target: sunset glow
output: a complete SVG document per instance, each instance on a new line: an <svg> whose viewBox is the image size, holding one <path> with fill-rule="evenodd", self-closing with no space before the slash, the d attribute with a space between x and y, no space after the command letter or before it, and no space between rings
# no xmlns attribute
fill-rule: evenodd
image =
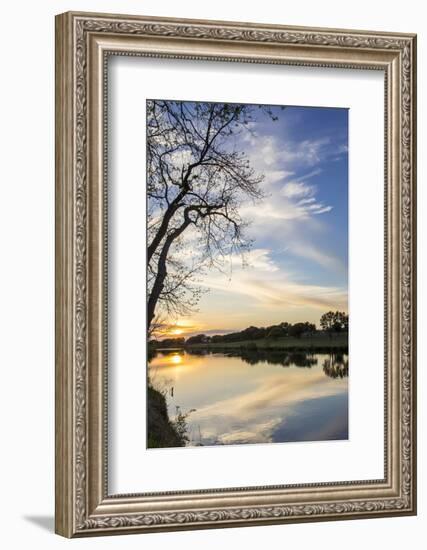
<svg viewBox="0 0 427 550"><path fill-rule="evenodd" d="M231 254L229 264L222 270L206 269L196 281L202 292L196 307L186 315L167 319L169 326L162 338L190 337L198 334L215 335L241 330L251 325L262 327L286 321L292 323L309 321L318 325L320 317L327 310L347 311L348 293L347 269L348 259L348 187L347 183L348 163L347 137L348 127L348 112L344 109L327 109L295 107L284 110L276 109L278 120L273 124L269 116L260 111L252 122L251 133L243 132L235 136L235 147L245 152L256 172L265 175L261 186L266 198L255 204L249 200L243 201L239 210L243 219L251 221L245 229L247 237L254 243L243 259L239 253ZM184 236L181 258L188 251L189 263L197 250L199 236L190 230Z"/></svg>
<svg viewBox="0 0 427 550"><path fill-rule="evenodd" d="M178 324L174 322L164 327L159 334L162 339L167 338L188 337L200 331L203 327L195 324L189 319L180 321Z"/></svg>
<svg viewBox="0 0 427 550"><path fill-rule="evenodd" d="M172 355L170 358L170 362L175 365L178 365L182 363L182 357L180 355L176 354L177 355Z"/></svg>

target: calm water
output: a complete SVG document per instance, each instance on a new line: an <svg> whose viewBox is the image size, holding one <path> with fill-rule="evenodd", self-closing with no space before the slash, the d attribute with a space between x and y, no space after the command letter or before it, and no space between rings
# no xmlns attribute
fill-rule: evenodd
<svg viewBox="0 0 427 550"><path fill-rule="evenodd" d="M149 375L154 387L166 393L170 419L175 418L178 408L183 413L191 411L187 419L190 445L208 445L348 439L348 356L340 354L315 354L272 352L215 353L177 351L159 351L149 364Z"/></svg>

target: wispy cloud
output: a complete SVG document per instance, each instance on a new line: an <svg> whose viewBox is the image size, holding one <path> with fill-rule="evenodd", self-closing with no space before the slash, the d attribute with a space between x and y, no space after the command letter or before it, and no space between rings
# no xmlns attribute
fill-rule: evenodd
<svg viewBox="0 0 427 550"><path fill-rule="evenodd" d="M312 197L315 191L314 186L308 185L302 181L289 181L282 187L281 194L288 199L292 199L306 197Z"/></svg>
<svg viewBox="0 0 427 550"><path fill-rule="evenodd" d="M254 242L254 249L246 256L246 265L237 257L232 257L232 270L228 275L212 270L201 276L201 285L211 291L203 294L197 314L191 317L201 332L219 333L213 327L228 326L233 330L242 329L251 324L266 325L283 320L307 320L318 323L320 314L329 309L347 310L347 273L341 250L336 245L337 238L329 239L336 227L339 204L332 190L336 180L330 186L328 179L333 161L347 154L347 144L334 133L322 127L312 134L312 128L305 130L300 119L298 129L287 127L286 109L278 124L263 120L251 123L249 131L236 136L236 150L245 150L254 169L265 176L262 187L266 197L258 203L244 202L239 210L243 220L251 222L246 232ZM190 256L198 244L194 236L194 243L187 249Z"/></svg>
<svg viewBox="0 0 427 550"><path fill-rule="evenodd" d="M331 158L336 157L347 153L348 149L346 144L339 144L333 143L330 137L324 137L316 139L295 140L288 138L279 139L276 135L262 135L255 133L244 139L250 146L249 154L253 163L274 169L275 166L280 166L283 170L294 172L296 168L302 168L306 171L308 167L314 168L306 178L319 174L315 167Z"/></svg>
<svg viewBox="0 0 427 550"><path fill-rule="evenodd" d="M245 216L257 223L268 224L269 220L277 220L288 221L308 218L316 215L325 214L332 210L332 206L317 199L318 190L316 185L306 182L322 174L322 169L319 165L330 153L330 138L311 140L294 141L273 135L250 135L244 139L249 145L248 155L255 169L265 175L263 188L268 197L261 203L256 205L248 204L241 210Z"/></svg>
<svg viewBox="0 0 427 550"><path fill-rule="evenodd" d="M342 264L328 248L327 239L321 244L317 238L314 246L312 238L323 232L328 222L328 214L333 211L334 206L321 192L325 185L324 168L325 163L332 161L334 157L347 153L347 145L329 136L298 140L290 138L292 134L284 129L283 133L263 135L261 127L254 125L254 132L246 141L249 145L248 155L257 171L266 174L263 186L267 196L259 205L247 204L242 207L242 215L251 222L250 233L257 243L276 242L282 234L282 238L291 237L290 252L318 264L324 269L334 270L338 268L343 273ZM322 187L317 183L322 176ZM269 130L274 129L270 124Z"/></svg>
<svg viewBox="0 0 427 550"><path fill-rule="evenodd" d="M294 175L294 172L283 170L269 170L264 173L265 178L263 182L263 185L268 187L277 183L284 181L289 177Z"/></svg>
<svg viewBox="0 0 427 550"><path fill-rule="evenodd" d="M323 138L315 140L306 140L288 143L281 153L282 158L284 162L293 163L299 162L299 163L303 162L305 166L313 166L319 163L324 158L327 153L327 148L330 143L330 138Z"/></svg>
<svg viewBox="0 0 427 550"><path fill-rule="evenodd" d="M276 307L285 312L291 309L298 309L313 308L317 310L334 309L347 309L347 292L344 288L307 284L294 280L291 274L281 268L272 260L270 252L264 249L254 249L242 264L235 256L232 276L228 277L224 275L212 274L205 277L202 284L211 289L219 290L226 293L238 294L248 298L259 307L272 308Z"/></svg>
<svg viewBox="0 0 427 550"><path fill-rule="evenodd" d="M330 212L333 207L317 199L315 186L306 184L305 182L292 180L285 183L281 188L277 188L271 191L268 198L259 204L248 204L242 207L242 214L251 220L253 224L262 224L264 227L271 220L278 220L287 221L305 219L309 218L313 216Z"/></svg>
<svg viewBox="0 0 427 550"><path fill-rule="evenodd" d="M341 260L335 256L324 251L306 241L301 242L297 240L293 240L289 246L289 250L294 254L298 256L312 261L317 263L323 267L328 269L337 271L341 273L345 270L345 266Z"/></svg>

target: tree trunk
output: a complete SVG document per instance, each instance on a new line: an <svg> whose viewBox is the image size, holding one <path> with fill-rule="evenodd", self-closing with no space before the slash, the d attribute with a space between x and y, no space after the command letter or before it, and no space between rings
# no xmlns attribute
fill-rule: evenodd
<svg viewBox="0 0 427 550"><path fill-rule="evenodd" d="M175 239L177 239L188 226L191 222L191 220L186 213L185 218L185 222L177 229L166 238L163 248L160 254L157 266L157 273L155 281L147 303L147 330L149 331L150 327L155 315L155 310L160 296L164 286L164 282L167 275L167 259L170 248Z"/></svg>
<svg viewBox="0 0 427 550"><path fill-rule="evenodd" d="M173 216L179 207L179 203L185 195L185 191L181 191L180 193L169 206L164 215L160 226L157 232L149 246L147 248L147 263L149 263L154 253L159 245L166 234L171 220Z"/></svg>

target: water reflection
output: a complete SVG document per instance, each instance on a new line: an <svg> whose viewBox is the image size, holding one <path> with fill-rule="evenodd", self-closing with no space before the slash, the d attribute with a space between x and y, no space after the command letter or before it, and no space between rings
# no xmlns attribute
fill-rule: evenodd
<svg viewBox="0 0 427 550"><path fill-rule="evenodd" d="M280 365L284 367L294 366L299 367L311 367L317 364L318 360L314 354L307 354L299 352L292 352L288 353L280 352L258 351L256 352L243 352L236 356L240 356L242 360L252 365L255 365L261 362L265 362L274 365Z"/></svg>
<svg viewBox="0 0 427 550"><path fill-rule="evenodd" d="M237 351L235 350L230 351L224 350L220 353L226 357L239 357L243 361L251 365L255 365L261 362L265 362L274 365L280 365L284 367L294 366L299 367L310 367L317 364L318 360L317 355L312 353L296 352L288 352L281 350L251 350L242 349ZM192 349L185 352L187 355L196 356L205 356L214 354L210 349ZM184 353L183 350L170 352L164 349L163 354L176 353Z"/></svg>
<svg viewBox="0 0 427 550"><path fill-rule="evenodd" d="M323 363L323 370L326 375L332 378L343 378L348 376L348 359L344 359L344 354L330 354L329 358L326 358Z"/></svg>
<svg viewBox="0 0 427 550"><path fill-rule="evenodd" d="M189 445L214 445L244 443L275 442L344 439L348 439L348 356L344 354L327 354L262 350L249 350L213 352L205 350L160 350L152 357L149 366L149 375L153 385L166 393L168 410L172 419L178 407L182 412L193 410L188 417Z"/></svg>

